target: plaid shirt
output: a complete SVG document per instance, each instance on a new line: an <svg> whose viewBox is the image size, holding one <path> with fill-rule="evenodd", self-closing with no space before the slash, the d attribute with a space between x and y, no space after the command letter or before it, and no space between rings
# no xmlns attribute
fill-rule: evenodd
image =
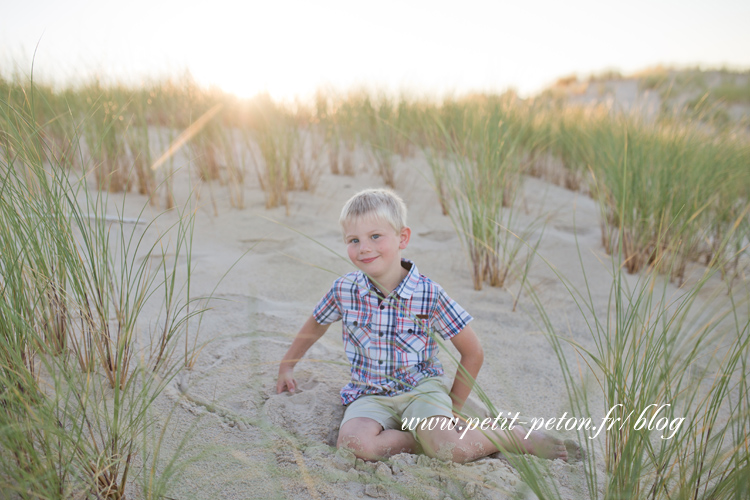
<svg viewBox="0 0 750 500"><path fill-rule="evenodd" d="M368 278L360 271L349 273L336 280L331 289L316 306L313 315L318 324L329 324L342 319L344 348L351 366L352 380L340 391L344 406L364 395L394 395L408 391L423 379L443 375L443 367L437 358L438 346L432 334L437 333L446 341L460 332L473 318L447 295L440 285L421 275L412 262L402 259L402 265L409 269L408 274L387 298L380 300L376 289Z"/></svg>

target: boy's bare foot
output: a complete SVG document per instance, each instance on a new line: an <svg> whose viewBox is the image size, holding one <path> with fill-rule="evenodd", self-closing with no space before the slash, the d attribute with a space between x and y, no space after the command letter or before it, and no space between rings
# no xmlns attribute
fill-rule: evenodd
<svg viewBox="0 0 750 500"><path fill-rule="evenodd" d="M532 454L541 458L551 459L549 460L561 459L568 462L568 449L565 442L549 434L538 431L532 431L527 438L522 441L527 453Z"/></svg>
<svg viewBox="0 0 750 500"><path fill-rule="evenodd" d="M568 455L568 462L582 461L585 457L585 452L584 450L577 441L570 439L566 439L564 442Z"/></svg>

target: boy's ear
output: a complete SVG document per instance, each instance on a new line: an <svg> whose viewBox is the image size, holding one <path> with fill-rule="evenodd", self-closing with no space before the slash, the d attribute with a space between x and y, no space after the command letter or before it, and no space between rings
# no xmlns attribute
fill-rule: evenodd
<svg viewBox="0 0 750 500"><path fill-rule="evenodd" d="M406 248L409 242L411 233L411 229L408 227L403 227L400 232L400 236L399 249L403 249L402 250Z"/></svg>

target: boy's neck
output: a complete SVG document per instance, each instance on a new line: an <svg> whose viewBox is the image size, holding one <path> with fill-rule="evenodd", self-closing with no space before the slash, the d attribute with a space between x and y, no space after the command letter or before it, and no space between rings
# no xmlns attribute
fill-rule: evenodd
<svg viewBox="0 0 750 500"><path fill-rule="evenodd" d="M384 298L388 297L398 286L401 282L406 277L411 266L403 261L399 261L399 265L398 274L394 273L393 278L382 279L376 283L372 278L371 281Z"/></svg>

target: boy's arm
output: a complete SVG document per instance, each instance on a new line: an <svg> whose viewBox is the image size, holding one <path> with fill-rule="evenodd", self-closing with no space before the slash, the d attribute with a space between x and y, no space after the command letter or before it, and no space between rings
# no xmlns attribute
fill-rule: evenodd
<svg viewBox="0 0 750 500"><path fill-rule="evenodd" d="M293 369L296 364L316 341L324 335L330 325L322 325L318 323L313 316L310 316L300 330L280 363L277 385L277 393L282 393L285 389L292 393L296 392L296 382L293 377Z"/></svg>
<svg viewBox="0 0 750 500"><path fill-rule="evenodd" d="M464 329L452 338L451 341L458 351L460 355L460 365L458 368L450 394L453 404L453 408L454 412L460 412L473 387L476 378L483 363L484 355L481 345L477 336L470 325L466 325Z"/></svg>

